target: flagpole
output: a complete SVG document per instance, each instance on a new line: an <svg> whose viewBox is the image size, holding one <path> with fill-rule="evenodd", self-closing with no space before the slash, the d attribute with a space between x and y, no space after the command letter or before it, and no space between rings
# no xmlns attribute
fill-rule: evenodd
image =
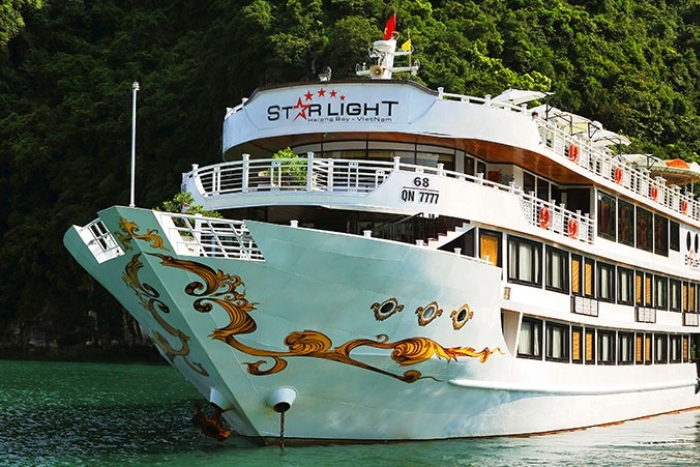
<svg viewBox="0 0 700 467"><path fill-rule="evenodd" d="M129 207L135 207L135 180L136 158L136 151L135 153L136 145L136 96L138 91L140 90L139 83L135 81L132 86L132 130L131 153L131 166L130 201Z"/></svg>

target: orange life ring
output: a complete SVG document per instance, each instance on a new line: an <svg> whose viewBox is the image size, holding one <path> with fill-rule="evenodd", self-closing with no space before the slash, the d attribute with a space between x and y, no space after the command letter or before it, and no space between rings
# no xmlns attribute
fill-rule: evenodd
<svg viewBox="0 0 700 467"><path fill-rule="evenodd" d="M579 230L578 221L575 219L569 219L567 226L567 233L570 238L577 238L578 234L578 228Z"/></svg>
<svg viewBox="0 0 700 467"><path fill-rule="evenodd" d="M681 203L681 211L683 214L687 214L688 208L688 201L686 200L682 200Z"/></svg>
<svg viewBox="0 0 700 467"><path fill-rule="evenodd" d="M579 156L579 150L578 146L574 144L570 144L570 145L568 149L568 157L570 161L574 162L578 162Z"/></svg>
<svg viewBox="0 0 700 467"><path fill-rule="evenodd" d="M544 229L546 229L549 227L551 218L549 209L547 207L543 206L540 208L539 217L539 226Z"/></svg>
<svg viewBox="0 0 700 467"><path fill-rule="evenodd" d="M657 201L658 197L658 187L656 186L652 186L650 191L651 191L650 195L652 200Z"/></svg>
<svg viewBox="0 0 700 467"><path fill-rule="evenodd" d="M621 184L622 182L623 176L623 172L621 168L620 167L616 167L614 171L614 180L616 184Z"/></svg>

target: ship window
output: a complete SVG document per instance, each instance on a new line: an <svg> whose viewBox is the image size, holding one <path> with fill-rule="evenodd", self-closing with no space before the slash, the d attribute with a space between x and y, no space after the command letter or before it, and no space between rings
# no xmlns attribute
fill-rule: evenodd
<svg viewBox="0 0 700 467"><path fill-rule="evenodd" d="M519 356L530 358L541 358L542 326L542 321L526 318L522 320L519 336L518 351Z"/></svg>
<svg viewBox="0 0 700 467"><path fill-rule="evenodd" d="M550 201L549 187L549 183L541 178L537 178L537 198L546 201Z"/></svg>
<svg viewBox="0 0 700 467"><path fill-rule="evenodd" d="M501 234L481 230L479 236L479 249L480 259L489 261L497 266L501 266L500 255Z"/></svg>
<svg viewBox="0 0 700 467"><path fill-rule="evenodd" d="M644 209L637 207L636 212L637 212L636 233L636 247L646 251L653 251L653 236L652 213Z"/></svg>
<svg viewBox="0 0 700 467"><path fill-rule="evenodd" d="M585 329L585 360L586 364L593 364L595 361L595 356L596 354L594 344L595 334L595 330L591 329Z"/></svg>
<svg viewBox="0 0 700 467"><path fill-rule="evenodd" d="M670 220L669 245L670 250L675 251L680 251L680 233L679 224L676 222Z"/></svg>
<svg viewBox="0 0 700 467"><path fill-rule="evenodd" d="M644 305L648 307L653 307L653 289L652 280L653 278L651 274L645 274L645 286Z"/></svg>
<svg viewBox="0 0 700 467"><path fill-rule="evenodd" d="M574 327L572 330L572 363L583 363L583 332L582 328L578 327Z"/></svg>
<svg viewBox="0 0 700 467"><path fill-rule="evenodd" d="M528 194L536 192L535 191L535 176L530 173L524 171L523 176L523 189L524 193Z"/></svg>
<svg viewBox="0 0 700 467"><path fill-rule="evenodd" d="M667 363L668 354L667 353L668 342L667 335L663 334L655 334L655 363Z"/></svg>
<svg viewBox="0 0 700 467"><path fill-rule="evenodd" d="M598 331L598 364L615 364L615 333L611 331Z"/></svg>
<svg viewBox="0 0 700 467"><path fill-rule="evenodd" d="M508 280L529 285L541 285L541 280L540 264L541 258L541 244L518 238L510 237L508 243Z"/></svg>
<svg viewBox="0 0 700 467"><path fill-rule="evenodd" d="M633 271L628 269L622 268L618 268L618 303L623 304L631 305L633 302L633 288Z"/></svg>
<svg viewBox="0 0 700 467"><path fill-rule="evenodd" d="M668 309L668 280L666 277L657 275L654 278L655 285L654 290L654 294L655 308L660 309Z"/></svg>
<svg viewBox="0 0 700 467"><path fill-rule="evenodd" d="M644 298L644 273L639 271L635 272L635 304L639 306L644 306L643 296Z"/></svg>
<svg viewBox="0 0 700 467"><path fill-rule="evenodd" d="M471 229L461 236L461 238L457 240L461 245L462 250L462 254L471 257L476 257L475 248L475 229Z"/></svg>
<svg viewBox="0 0 700 467"><path fill-rule="evenodd" d="M583 267L584 279L584 295L588 297L594 297L594 261L591 259L585 259Z"/></svg>
<svg viewBox="0 0 700 467"><path fill-rule="evenodd" d="M569 347L568 343L569 331L569 326L547 322L546 325L546 359L554 361L568 362L569 356Z"/></svg>
<svg viewBox="0 0 700 467"><path fill-rule="evenodd" d="M479 174L479 173L485 176L487 171L487 167L485 163L480 161L477 161L477 167L476 165L477 174Z"/></svg>
<svg viewBox="0 0 700 467"><path fill-rule="evenodd" d="M654 253L665 256L668 256L668 221L665 217L658 215L654 215Z"/></svg>
<svg viewBox="0 0 700 467"><path fill-rule="evenodd" d="M634 246L634 206L631 204L620 200L618 203L618 242L627 245Z"/></svg>
<svg viewBox="0 0 700 467"><path fill-rule="evenodd" d="M568 291L568 255L565 251L549 247L546 249L546 287L549 289L567 293Z"/></svg>
<svg viewBox="0 0 700 467"><path fill-rule="evenodd" d="M682 339L682 357L684 361L690 361L691 356L690 353L689 337L684 335Z"/></svg>
<svg viewBox="0 0 700 467"><path fill-rule="evenodd" d="M612 240L616 240L616 199L610 195L599 193L598 198L598 236Z"/></svg>
<svg viewBox="0 0 700 467"><path fill-rule="evenodd" d="M647 364L651 364L652 360L652 336L648 334L644 336L644 363Z"/></svg>
<svg viewBox="0 0 700 467"><path fill-rule="evenodd" d="M676 312L681 311L681 284L679 280L675 279L670 279L669 284L669 309Z"/></svg>
<svg viewBox="0 0 700 467"><path fill-rule="evenodd" d="M572 255L571 260L571 285L572 293L576 295L581 295L582 291L581 278L581 257L577 255Z"/></svg>
<svg viewBox="0 0 700 467"><path fill-rule="evenodd" d="M474 158L466 156L464 160L464 173L468 175L473 176L476 174L474 172L475 168L475 162Z"/></svg>
<svg viewBox="0 0 700 467"><path fill-rule="evenodd" d="M670 335L669 338L669 362L674 363L680 363L682 360L683 351L682 353L682 341L681 336L677 335Z"/></svg>
<svg viewBox="0 0 700 467"><path fill-rule="evenodd" d="M615 270L614 266L609 264L598 262L597 265L597 271L598 283L597 292L598 299L606 301L614 301L615 297Z"/></svg>
<svg viewBox="0 0 700 467"><path fill-rule="evenodd" d="M637 334L635 338L635 364L644 364L644 337L643 333L641 334Z"/></svg>
<svg viewBox="0 0 700 467"><path fill-rule="evenodd" d="M618 335L619 344L618 347L618 362L621 364L632 364L634 360L635 355L634 350L634 345L635 341L633 333L625 332L620 332Z"/></svg>
<svg viewBox="0 0 700 467"><path fill-rule="evenodd" d="M696 312L696 285L692 283L683 283L684 293L684 301L683 306L685 311L692 312Z"/></svg>

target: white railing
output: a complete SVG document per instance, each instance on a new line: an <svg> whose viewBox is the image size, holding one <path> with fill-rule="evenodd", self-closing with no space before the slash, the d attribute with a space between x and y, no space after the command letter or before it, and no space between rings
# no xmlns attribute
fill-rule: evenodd
<svg viewBox="0 0 700 467"><path fill-rule="evenodd" d="M574 212L566 209L564 204L558 205L553 201L547 202L536 197L534 193L526 194L520 194L521 206L526 217L530 224L537 226L543 229L551 231L585 243L592 244L595 236L595 223L588 213L583 214L579 211Z"/></svg>
<svg viewBox="0 0 700 467"><path fill-rule="evenodd" d="M99 264L114 258L123 255L123 251L112 234L103 223L101 219L97 218L85 226L78 229L78 233Z"/></svg>
<svg viewBox="0 0 700 467"><path fill-rule="evenodd" d="M253 260L264 260L263 255L243 221L208 218L184 214L157 212L158 217L166 235L179 255L188 256Z"/></svg>
<svg viewBox="0 0 700 467"><path fill-rule="evenodd" d="M643 168L636 168L612 156L604 150L593 145L590 139L569 134L550 121L539 117L535 119L540 129L540 135L543 143L558 155L596 175L613 182L622 189L627 189L634 193L666 207L671 210L695 220L700 220L700 202L694 199L692 193L681 193L681 188L677 186L666 186L666 180L661 177L651 177L650 172Z"/></svg>
<svg viewBox="0 0 700 467"><path fill-rule="evenodd" d="M519 196L525 217L531 225L537 226L585 243L592 243L595 231L594 220L587 214L565 210L565 206L537 199L533 194L526 194L512 183L508 185L486 180L481 172L475 176L443 169L442 163L432 167L401 163L398 156L391 162L368 160L338 159L319 159L309 152L305 158L295 159L259 159L251 160L248 154L243 154L241 161L229 162L201 168L194 166L194 171L183 175L183 185L187 185L189 181L194 181L201 195L206 198L233 194L266 191L287 191L358 192L366 193L377 189L393 171L398 171L439 176L490 187ZM545 213L550 213L550 222L544 222Z"/></svg>

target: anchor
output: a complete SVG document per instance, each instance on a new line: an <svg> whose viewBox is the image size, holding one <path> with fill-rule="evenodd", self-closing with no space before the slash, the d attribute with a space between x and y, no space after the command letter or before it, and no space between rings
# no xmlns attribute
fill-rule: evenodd
<svg viewBox="0 0 700 467"><path fill-rule="evenodd" d="M214 411L211 417L207 416L202 410L200 405L197 401L194 406L194 414L191 420L193 424L201 428L203 434L207 437L215 439L221 442L226 440L230 436L231 431L225 428L222 423L221 416L222 411L220 407L212 404L214 407Z"/></svg>

